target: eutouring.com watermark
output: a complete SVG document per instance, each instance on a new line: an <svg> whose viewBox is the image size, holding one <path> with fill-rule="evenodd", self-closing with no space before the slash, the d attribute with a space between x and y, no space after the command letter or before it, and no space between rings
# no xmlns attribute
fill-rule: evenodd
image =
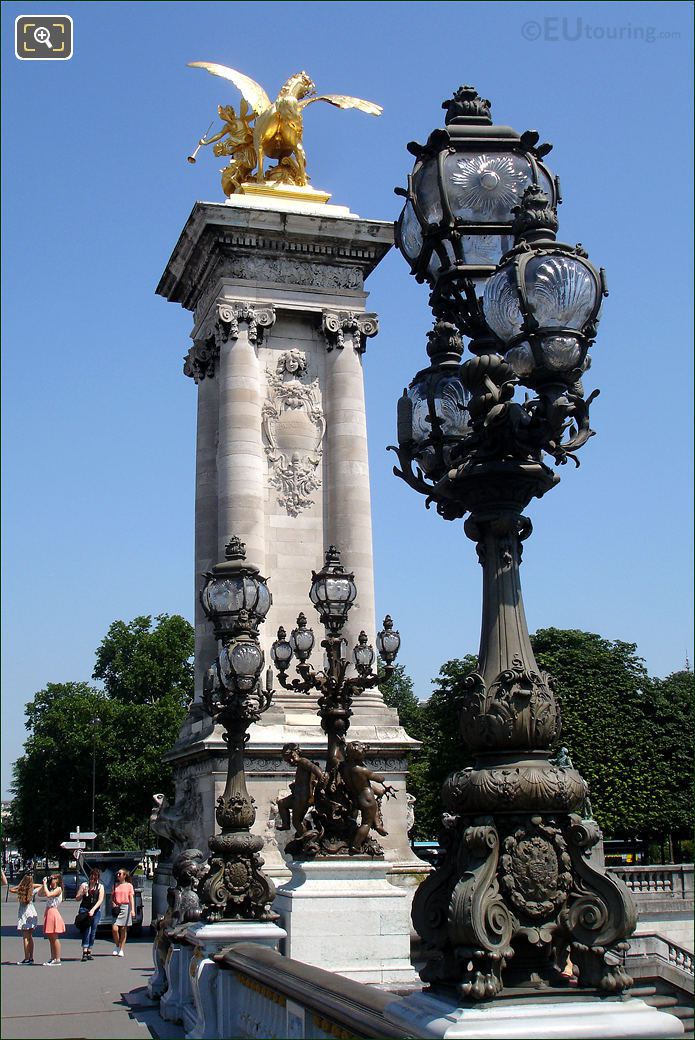
<svg viewBox="0 0 695 1040"><path fill-rule="evenodd" d="M521 25L521 36L526 40L532 42L538 41L549 42L614 41L646 43L651 44L659 41L680 39L680 31L663 31L654 27L629 23L621 25L598 25L590 23L578 16L564 17L549 16L539 20L528 20Z"/></svg>

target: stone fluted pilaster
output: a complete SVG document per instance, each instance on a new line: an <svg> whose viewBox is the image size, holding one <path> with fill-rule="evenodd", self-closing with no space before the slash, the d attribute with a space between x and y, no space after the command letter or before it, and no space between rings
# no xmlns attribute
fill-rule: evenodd
<svg viewBox="0 0 695 1040"><path fill-rule="evenodd" d="M325 404L327 435L327 543L335 544L340 550L344 566L355 574L358 596L344 631L350 650L356 642L362 628L372 637L375 632L373 563L369 469L363 375L361 360L365 335L374 336L378 330L376 315L358 315L342 313L324 312L322 325L329 350L326 360L326 389ZM356 700L356 707L381 696L377 691L369 691Z"/></svg>
<svg viewBox="0 0 695 1040"><path fill-rule="evenodd" d="M262 433L262 380L256 348L262 337L263 331L274 323L275 313L272 307L254 308L245 304L224 302L219 305L215 333L220 354L219 369L219 438L217 448L218 498L218 558L222 559L226 542L234 533L246 544L249 555L263 571L265 567L265 500L264 483L266 464Z"/></svg>
<svg viewBox="0 0 695 1040"><path fill-rule="evenodd" d="M203 679L209 663L214 660L217 650L214 634L202 608L199 595L204 580L203 576L219 561L218 515L217 502L218 493L217 472L217 433L219 386L219 379L209 378L198 379L195 512L196 510L195 539L195 699L199 702L202 696Z"/></svg>

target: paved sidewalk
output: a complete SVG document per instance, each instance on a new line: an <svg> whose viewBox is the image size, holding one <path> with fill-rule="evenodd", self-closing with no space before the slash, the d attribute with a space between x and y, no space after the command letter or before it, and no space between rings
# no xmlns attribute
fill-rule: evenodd
<svg viewBox="0 0 695 1040"><path fill-rule="evenodd" d="M49 959L49 945L39 928L35 941L35 966L19 966L15 963L23 958L21 934L16 931L17 907L16 897L11 896L7 902L2 889L2 939L0 973L2 985L2 1009L0 1035L3 1040L138 1040L178 1040L183 1037L183 1029L161 1021L156 1006L147 998L146 984L153 970L149 929L145 928L141 938L127 940L124 959L111 956L113 945L104 932L96 939L93 961L81 964L81 940L72 923L79 904L69 899L61 909L68 928L62 942L62 966L45 968L41 962ZM45 902L37 897L37 909L41 921ZM148 901L145 905L145 922L151 920Z"/></svg>

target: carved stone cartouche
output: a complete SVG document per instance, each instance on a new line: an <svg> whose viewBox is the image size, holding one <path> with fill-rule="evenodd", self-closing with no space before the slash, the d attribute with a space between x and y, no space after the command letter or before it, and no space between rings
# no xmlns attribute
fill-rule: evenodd
<svg viewBox="0 0 695 1040"><path fill-rule="evenodd" d="M295 516L313 504L312 494L322 485L319 469L323 452L322 444L326 428L318 379L308 384L300 381L307 371L306 355L297 349L280 353L275 371L269 368L266 373L267 396L262 409L262 427L266 454L270 468L269 484L279 492L278 500L290 516ZM299 449L296 442L306 440L307 435L314 441L311 450Z"/></svg>

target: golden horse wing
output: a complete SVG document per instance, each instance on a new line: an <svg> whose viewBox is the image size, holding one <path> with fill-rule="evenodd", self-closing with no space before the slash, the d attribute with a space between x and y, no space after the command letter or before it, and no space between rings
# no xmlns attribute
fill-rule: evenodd
<svg viewBox="0 0 695 1040"><path fill-rule="evenodd" d="M205 62L190 62L187 66L203 69L211 74L225 79L233 83L237 88L256 114L260 114L271 107L271 101L262 87L248 76L221 64Z"/></svg>
<svg viewBox="0 0 695 1040"><path fill-rule="evenodd" d="M301 101L299 106L303 108L315 101L324 101L342 109L356 108L368 114L379 116L383 111L383 107L375 103L361 99L349 96L336 94L320 95Z"/></svg>

